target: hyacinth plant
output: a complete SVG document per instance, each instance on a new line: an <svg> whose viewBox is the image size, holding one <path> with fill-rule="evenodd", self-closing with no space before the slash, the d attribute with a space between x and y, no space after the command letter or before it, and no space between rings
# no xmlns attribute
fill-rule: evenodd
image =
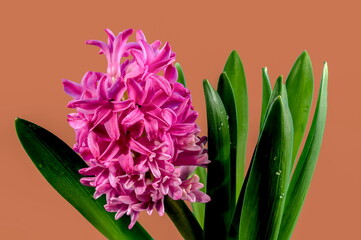
<svg viewBox="0 0 361 240"><path fill-rule="evenodd" d="M311 62L307 52L303 52L295 62L285 82L279 76L272 90L266 67L262 71L263 87L260 130L257 144L245 176L246 148L248 125L248 102L246 80L242 63L236 51L231 53L220 76L216 91L206 79L203 83L207 111L208 137L201 136L199 127L195 122L199 113L192 106L190 91L186 87L183 71L179 64L175 62L175 54L168 43L163 46L159 40L149 44L141 30L136 31L134 42L128 40L134 30L128 29L116 35L107 29L108 43L92 40L85 43L100 47L100 53L105 55L109 65L106 72L87 72L80 83L63 80L64 91L73 98L67 105L76 112L68 115L68 122L75 131L76 141L72 149L50 132L35 124L22 119L16 119L16 129L22 145L39 170L50 184L108 239L153 239L137 221L141 211L150 214L155 210L161 216L167 214L185 239L272 239L283 240L290 239L307 193L319 154L325 124L327 105L327 64L324 65L318 97L312 123L304 144L302 140L306 129L312 103L314 82Z"/></svg>

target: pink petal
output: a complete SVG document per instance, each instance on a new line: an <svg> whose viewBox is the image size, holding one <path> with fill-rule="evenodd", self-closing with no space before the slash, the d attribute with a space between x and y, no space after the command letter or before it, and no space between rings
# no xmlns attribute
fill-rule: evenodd
<svg viewBox="0 0 361 240"><path fill-rule="evenodd" d="M113 112L120 112L125 110L129 108L134 106L134 102L131 100L126 100L124 101L114 101L110 102L112 103Z"/></svg>
<svg viewBox="0 0 361 240"><path fill-rule="evenodd" d="M136 81L132 79L128 79L127 85L128 87L128 94L129 98L134 100L137 103L141 105L143 104L142 97L143 99L144 93L144 92L142 88Z"/></svg>
<svg viewBox="0 0 361 240"><path fill-rule="evenodd" d="M108 81L106 76L105 76L101 78L98 84L97 94L98 98L104 100L108 100L107 92L108 88Z"/></svg>
<svg viewBox="0 0 361 240"><path fill-rule="evenodd" d="M158 212L159 216L163 216L165 212L164 203L164 198L162 198L162 199L156 202L156 206L155 206Z"/></svg>
<svg viewBox="0 0 361 240"><path fill-rule="evenodd" d="M161 177L161 175L159 167L156 161L149 161L148 164L149 168L154 176L154 177L159 178Z"/></svg>
<svg viewBox="0 0 361 240"><path fill-rule="evenodd" d="M126 205L123 205L117 212L115 216L115 218L116 220L120 218L127 212L128 208Z"/></svg>
<svg viewBox="0 0 361 240"><path fill-rule="evenodd" d="M131 174L133 170L134 165L134 161L133 158L130 153L126 154L121 154L119 157L119 162L122 168L126 173Z"/></svg>
<svg viewBox="0 0 361 240"><path fill-rule="evenodd" d="M136 152L137 152L144 155L151 155L152 153L149 149L137 141L131 138L129 142L129 148Z"/></svg>
<svg viewBox="0 0 361 240"><path fill-rule="evenodd" d="M131 216L131 222L128 227L128 229L131 229L137 221L139 217L139 212L136 211L132 213Z"/></svg>
<svg viewBox="0 0 361 240"><path fill-rule="evenodd" d="M77 108L75 107L82 108L88 110L94 110L101 106L102 102L97 99L91 98L87 99L81 100L75 100L68 103L68 107L71 108Z"/></svg>
<svg viewBox="0 0 361 240"><path fill-rule="evenodd" d="M164 76L169 82L176 82L178 78L178 74L177 70L174 66L170 65L166 68Z"/></svg>
<svg viewBox="0 0 361 240"><path fill-rule="evenodd" d="M105 128L109 136L113 141L118 140L120 136L120 132L119 127L118 118L117 114L115 114L113 113L109 120L104 125Z"/></svg>
<svg viewBox="0 0 361 240"><path fill-rule="evenodd" d="M99 146L97 140L97 135L92 132L88 135L88 145L90 150L94 157L94 158L98 158L100 155Z"/></svg>
<svg viewBox="0 0 361 240"><path fill-rule="evenodd" d="M106 149L101 155L99 158L100 159L102 159L102 161L106 161L105 162L110 160L119 152L120 148L119 144L115 141L114 141L110 143Z"/></svg>
<svg viewBox="0 0 361 240"><path fill-rule="evenodd" d="M122 203L127 204L133 204L137 202L137 199L133 196L119 196L119 198L118 198Z"/></svg>
<svg viewBox="0 0 361 240"><path fill-rule="evenodd" d="M97 46L101 49L100 54L104 53L107 57L108 58L110 53L109 51L109 47L104 42L97 40L88 40L84 43L91 45Z"/></svg>
<svg viewBox="0 0 361 240"><path fill-rule="evenodd" d="M77 113L70 113L72 114L68 114L67 119L70 126L75 129L79 129L84 128L88 121L81 115Z"/></svg>
<svg viewBox="0 0 361 240"><path fill-rule="evenodd" d="M75 99L79 99L83 91L83 87L79 84L68 80L67 79L63 79L62 81L64 89L65 92L69 95Z"/></svg>
<svg viewBox="0 0 361 240"><path fill-rule="evenodd" d="M122 121L121 124L127 127L127 128L144 119L144 114L140 111L138 107L137 107L127 115L125 117Z"/></svg>
<svg viewBox="0 0 361 240"><path fill-rule="evenodd" d="M121 78L117 78L116 80L109 89L108 93L108 97L114 101L120 101L126 89L125 85Z"/></svg>

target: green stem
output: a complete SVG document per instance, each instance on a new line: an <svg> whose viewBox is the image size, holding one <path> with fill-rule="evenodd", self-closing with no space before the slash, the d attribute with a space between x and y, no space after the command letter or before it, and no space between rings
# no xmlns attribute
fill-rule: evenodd
<svg viewBox="0 0 361 240"><path fill-rule="evenodd" d="M201 227L196 219L193 214L185 203L181 200L175 201L168 197L165 197L165 209L167 214L170 218L178 230L185 240L198 240L203 239L203 231Z"/></svg>

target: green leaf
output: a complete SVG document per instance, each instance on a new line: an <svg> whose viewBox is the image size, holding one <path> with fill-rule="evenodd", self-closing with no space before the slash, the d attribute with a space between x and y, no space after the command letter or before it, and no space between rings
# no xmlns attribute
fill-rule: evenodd
<svg viewBox="0 0 361 240"><path fill-rule="evenodd" d="M237 133L237 115L234 95L232 86L228 77L224 71L220 76L218 84L218 88L217 90L220 97L224 105L227 115L229 125L230 139L230 153L231 187L231 206L233 206L232 211L233 212L236 200L235 194L237 191L236 187L237 183L236 182L238 177L238 180L243 182L243 174L240 176L237 176L237 144L238 139L237 138L238 134ZM242 166L241 170L238 169L240 171L244 170Z"/></svg>
<svg viewBox="0 0 361 240"><path fill-rule="evenodd" d="M297 155L304 134L308 119L312 102L313 94L313 85L314 83L312 65L310 58L307 52L305 50L297 59L292 68L287 78L286 83L287 90L289 97L289 107L292 115L294 128L294 138L293 155L292 159L294 163L294 161Z"/></svg>
<svg viewBox="0 0 361 240"><path fill-rule="evenodd" d="M288 97L287 90L285 84L282 83L283 79L283 77L282 75L277 78L277 79L269 100L268 105L265 111L265 115L266 117L271 108L271 106L277 97L281 96L283 101L287 106L288 108ZM261 131L264 125L264 123L261 127Z"/></svg>
<svg viewBox="0 0 361 240"><path fill-rule="evenodd" d="M16 129L19 139L27 153L41 173L54 189L70 203L95 227L105 236L109 239L152 239L148 233L143 229L139 223L135 224L132 230L128 230L129 218L125 216L118 220L114 220L114 213L106 212L103 206L106 202L104 196L96 201L92 196L95 189L84 186L79 181L82 176L78 172L79 169L87 166L83 160L68 146L64 142L48 131L41 127L25 120L16 118L15 123Z"/></svg>
<svg viewBox="0 0 361 240"><path fill-rule="evenodd" d="M226 239L232 215L231 196L230 162L230 142L229 127L225 108L218 94L212 87L207 80L204 80L203 85L206 102L208 131L208 152L211 162L208 166L207 181L207 194L211 197L211 201L206 204L205 221L204 225L205 239Z"/></svg>
<svg viewBox="0 0 361 240"><path fill-rule="evenodd" d="M260 126L262 129L262 125L263 126L267 108L269 104L270 99L272 92L272 90L271 85L266 66L263 68L262 69L262 106L261 117Z"/></svg>
<svg viewBox="0 0 361 240"><path fill-rule="evenodd" d="M178 72L178 78L177 82L181 83L181 85L182 83L185 88L186 86L186 82L185 78L181 65L179 63L175 63L175 66Z"/></svg>
<svg viewBox="0 0 361 240"><path fill-rule="evenodd" d="M250 171L252 167L254 159L254 152L252 157L251 162L246 175L240 192L239 197L237 201L236 207L233 214L231 225L229 231L229 240L238 240L239 232L240 219L243 205L245 192L247 184L249 179Z"/></svg>
<svg viewBox="0 0 361 240"><path fill-rule="evenodd" d="M287 190L289 181L291 165L293 134L292 119L287 104L283 101L280 95L274 101L268 112L262 132L255 153L253 162L251 168L248 182L246 187L240 222L239 239L245 240L261 240L265 239L270 240L277 239L280 227L283 212L285 197Z"/></svg>
<svg viewBox="0 0 361 240"><path fill-rule="evenodd" d="M325 127L327 108L327 96L328 74L327 62L324 66L320 89L316 108L311 127L306 142L291 180L290 186L286 198L285 210L281 226L282 232L280 232L279 240L288 240L291 236L295 226L309 188L311 180L313 175L320 150Z"/></svg>
<svg viewBox="0 0 361 240"><path fill-rule="evenodd" d="M170 197L166 196L164 201L165 209L168 215L183 237L188 240L196 240L203 239L203 233L202 229L197 220L189 209L187 205L182 200L174 201Z"/></svg>
<svg viewBox="0 0 361 240"><path fill-rule="evenodd" d="M224 69L231 83L234 93L235 101L236 105L237 119L237 143L231 142L236 145L237 150L236 165L236 171L237 175L236 180L236 187L235 200L237 200L243 183L244 173L244 169L246 154L246 150L248 130L248 100L246 80L244 69L240 57L236 51L232 51L226 62Z"/></svg>
<svg viewBox="0 0 361 240"><path fill-rule="evenodd" d="M199 223L202 228L204 227L205 208L205 203L195 202L193 203L191 203L193 211L194 216L195 216ZM204 187L199 190L205 193L206 193L206 189L207 173L205 168L203 167L197 167L194 173L199 176L200 180L198 181L203 184L204 184Z"/></svg>
<svg viewBox="0 0 361 240"><path fill-rule="evenodd" d="M232 223L229 231L229 235L231 239L238 239L239 231L239 226L242 209L244 200L244 197L249 178L250 172L252 168L253 162L254 164L255 155L259 141L258 142L256 148L251 159L251 162L249 167L239 196L234 214L232 219ZM267 107L265 111L265 118L269 113L272 108L274 102L280 95L282 98L282 100L288 109L287 98L287 93L285 85L282 82L282 76L279 76L276 81L274 88L269 99ZM261 124L261 134L264 126L264 122L262 126Z"/></svg>

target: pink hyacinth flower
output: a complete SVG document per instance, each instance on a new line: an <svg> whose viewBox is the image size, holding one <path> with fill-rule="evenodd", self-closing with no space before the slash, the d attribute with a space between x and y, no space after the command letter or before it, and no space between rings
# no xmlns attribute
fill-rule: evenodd
<svg viewBox="0 0 361 240"><path fill-rule="evenodd" d="M92 40L85 43L100 47L100 53L106 56L108 63L107 73L86 72L80 84L67 80L63 80L65 92L73 98L67 106L78 111L68 115L68 122L76 133L76 142L74 148L89 166L79 171L84 176L81 180L82 184L95 188L94 198L105 194L107 202L105 209L110 212L116 212L115 219L119 218L126 214L131 217L130 229L135 224L141 211L151 214L155 208L160 216L164 214L164 197L168 196L175 200L187 200L193 202L210 202L209 196L198 190L204 186L199 181L199 177L191 174L197 166L205 167L209 162L204 146L206 139L198 137L200 130L195 121L198 114L193 108L189 90L177 82L177 71L173 65L175 54L168 43L161 47L161 42L157 41L149 44L141 30L136 31L136 42L127 42L133 30L128 29L115 36L110 30L106 30L108 37L108 43Z"/></svg>

